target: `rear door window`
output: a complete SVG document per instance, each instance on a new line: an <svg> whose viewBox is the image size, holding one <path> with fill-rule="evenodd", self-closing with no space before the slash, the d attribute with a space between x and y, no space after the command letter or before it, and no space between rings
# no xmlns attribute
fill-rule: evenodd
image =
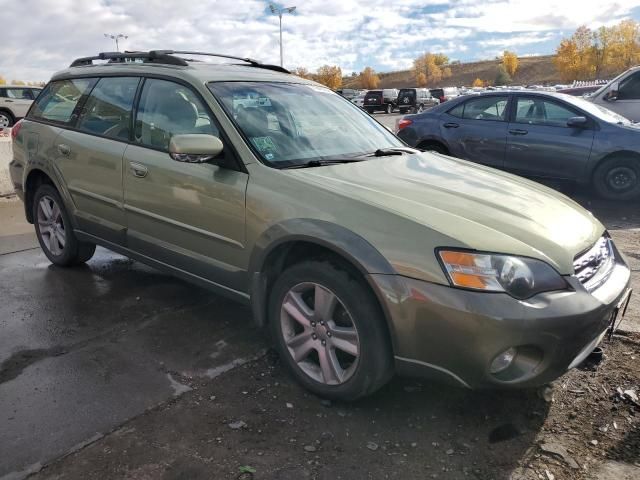
<svg viewBox="0 0 640 480"><path fill-rule="evenodd" d="M62 80L51 82L41 93L28 114L29 118L67 125L74 124L79 112L79 105L84 104L84 99L96 82L96 78L82 78L76 79Z"/></svg>
<svg viewBox="0 0 640 480"><path fill-rule="evenodd" d="M488 96L486 97L474 98L464 103L464 108L462 118L468 119L490 121L506 121L506 108L508 101L508 97L496 96Z"/></svg>
<svg viewBox="0 0 640 480"><path fill-rule="evenodd" d="M131 127L131 117L134 98L139 82L139 78L133 77L107 77L101 79L93 89L82 110L77 127L86 132L113 138L128 140Z"/></svg>

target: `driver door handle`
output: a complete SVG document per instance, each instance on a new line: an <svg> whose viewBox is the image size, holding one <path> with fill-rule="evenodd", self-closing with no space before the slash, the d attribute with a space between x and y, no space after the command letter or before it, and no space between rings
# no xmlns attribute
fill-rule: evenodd
<svg viewBox="0 0 640 480"><path fill-rule="evenodd" d="M527 130L521 129L510 129L509 132L510 134L515 135L525 135L529 132Z"/></svg>
<svg viewBox="0 0 640 480"><path fill-rule="evenodd" d="M446 128L458 128L459 126L459 124L451 122L449 122L442 125Z"/></svg>
<svg viewBox="0 0 640 480"><path fill-rule="evenodd" d="M148 170L145 166L136 162L131 162L129 163L131 172L135 177L142 178L146 177Z"/></svg>

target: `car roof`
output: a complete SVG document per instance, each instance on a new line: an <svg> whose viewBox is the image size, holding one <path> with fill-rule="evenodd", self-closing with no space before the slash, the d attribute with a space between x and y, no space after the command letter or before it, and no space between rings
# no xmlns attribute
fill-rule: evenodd
<svg viewBox="0 0 640 480"><path fill-rule="evenodd" d="M320 86L320 84L289 73L285 73L264 68L258 68L252 65L219 63L193 62L186 65L174 65L156 63L124 62L120 63L108 63L92 65L73 66L53 74L51 81L77 77L100 76L113 76L122 75L126 76L141 75L159 75L188 80L197 83L204 83L220 81L233 81L282 82L308 84Z"/></svg>

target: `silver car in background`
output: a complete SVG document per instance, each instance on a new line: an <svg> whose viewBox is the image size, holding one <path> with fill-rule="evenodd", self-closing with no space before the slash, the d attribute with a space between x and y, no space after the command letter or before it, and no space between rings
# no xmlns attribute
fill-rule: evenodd
<svg viewBox="0 0 640 480"><path fill-rule="evenodd" d="M16 122L25 116L31 105L40 92L42 88L27 86L0 85L0 128L12 127Z"/></svg>

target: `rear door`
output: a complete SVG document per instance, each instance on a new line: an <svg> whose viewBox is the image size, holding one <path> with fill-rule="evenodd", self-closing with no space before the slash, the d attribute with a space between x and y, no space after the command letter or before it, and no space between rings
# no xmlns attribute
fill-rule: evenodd
<svg viewBox="0 0 640 480"><path fill-rule="evenodd" d="M451 154L456 157L499 168L503 168L507 133L507 116L509 99L508 95L488 95L469 99L457 105L441 115L440 120L441 135L448 147Z"/></svg>
<svg viewBox="0 0 640 480"><path fill-rule="evenodd" d="M130 137L133 103L140 79L136 77L106 77L99 80L81 107L73 130L64 129L56 141L57 156L56 165L60 170L77 208L75 214L81 230L113 243L121 245L125 244L125 219L123 201L123 156Z"/></svg>
<svg viewBox="0 0 640 480"><path fill-rule="evenodd" d="M172 160L167 148L173 134L204 134L220 136L216 121L200 96L188 86L168 80L146 78L142 89L135 121L134 142L127 147L124 157L124 204L127 220L127 242L129 248L163 263L234 290L245 290L244 282L245 198L248 174L231 168L223 168L210 163L186 163ZM225 143L223 154L233 160L233 150ZM248 108L238 106L239 109L252 110Z"/></svg>
<svg viewBox="0 0 640 480"><path fill-rule="evenodd" d="M535 177L565 179L575 179L581 177L589 160L594 136L594 128L591 122L584 128L567 127L568 118L579 116L585 116L585 114L566 103L549 97L518 95L515 100L512 120L509 124L507 147L505 159L505 168L519 174Z"/></svg>

